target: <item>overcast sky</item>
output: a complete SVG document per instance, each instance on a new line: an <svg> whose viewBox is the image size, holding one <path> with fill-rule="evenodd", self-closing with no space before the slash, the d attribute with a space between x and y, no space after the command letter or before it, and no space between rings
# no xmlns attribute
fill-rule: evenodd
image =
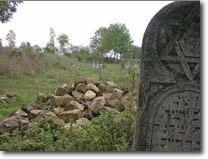
<svg viewBox="0 0 208 159"><path fill-rule="evenodd" d="M90 1L86 2L80 1L74 2L76 1L60 1L62 2L54 1L47 1L43 2L39 1L28 1L18 6L17 11L14 15L10 22L4 24L0 23L0 37L3 41L3 44L6 45L7 43L5 39L6 35L10 29L14 30L16 34L16 43L18 47L22 41L29 41L33 45L37 44L44 47L49 40L49 28L51 27L55 29L56 36L62 34L60 33L65 33L69 36L70 40L73 45L81 45L85 46L89 45L90 39L94 34L97 29L102 26L108 27L112 23L122 23L126 25L129 30L135 45L141 46L142 40L143 35L148 24L152 17L163 7L172 1L118 1L111 2L107 1Z"/></svg>

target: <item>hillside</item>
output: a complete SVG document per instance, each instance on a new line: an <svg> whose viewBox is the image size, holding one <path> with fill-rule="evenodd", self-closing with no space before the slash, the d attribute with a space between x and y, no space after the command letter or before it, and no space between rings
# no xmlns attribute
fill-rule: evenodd
<svg viewBox="0 0 208 159"><path fill-rule="evenodd" d="M32 124L27 130L21 131L13 131L9 133L5 133L1 135L0 140L1 145L0 150L13 151L20 150L57 151L101 151L105 150L126 151L131 149L133 137L135 114L135 107L124 111L118 115L106 113L102 113L97 117L92 119L90 124L78 128L74 127L66 131L64 128L56 127L49 124L46 118L39 120L36 124ZM38 60L39 65L35 65L26 71L23 66L28 66L23 64L22 64L18 72L14 72L11 70L16 69L15 63L9 64L10 67L6 73L0 73L0 92L2 96L12 92L15 94L15 98L6 102L0 102L0 116L1 120L12 115L23 106L36 100L38 93L53 94L56 88L64 84L65 83L70 86L73 84L77 77L91 78L105 82L106 81L110 81L116 84L121 89L130 91L132 87L132 78L134 71L121 69L120 65L115 63L105 64L105 67L101 69L97 69L93 68L91 63L87 61L83 62L79 62L74 58L66 57L68 56L58 57L53 54L43 54ZM131 102L136 103L137 99L137 85L135 85L134 94L131 98ZM24 59L36 60L33 56L24 54ZM67 142L64 145L60 146L59 142ZM18 60L14 62L18 64ZM134 83L138 83L138 81L134 81ZM30 64L34 64L31 61ZM5 63L2 67L6 65Z"/></svg>

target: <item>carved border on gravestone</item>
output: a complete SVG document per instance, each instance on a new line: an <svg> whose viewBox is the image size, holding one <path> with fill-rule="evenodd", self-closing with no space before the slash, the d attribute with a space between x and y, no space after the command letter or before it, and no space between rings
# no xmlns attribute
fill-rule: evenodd
<svg viewBox="0 0 208 159"><path fill-rule="evenodd" d="M193 148L191 147L182 146L178 149L174 148L171 149L167 143L164 148L158 149L153 148L151 141L153 137L148 135L155 129L150 126L152 122L154 108L158 108L157 101L161 101L161 96L167 95L162 98L167 98L168 95L166 90L171 88L171 91L180 93L183 89L185 90L191 87L190 92L189 93L196 97L198 104L195 106L197 110L200 110L200 37L200 2L174 2L161 9L151 20L145 32L143 40L140 70L140 85L139 104L137 112L137 122L134 142L135 146L135 150L144 151L200 151L200 111L199 111L197 119L199 119L199 129L197 134L198 136L195 142L198 142L192 144ZM193 141L187 139L188 143ZM195 94L191 94L194 90ZM177 139L178 142L182 140ZM164 95L160 94L164 92ZM195 127L194 124L190 123Z"/></svg>

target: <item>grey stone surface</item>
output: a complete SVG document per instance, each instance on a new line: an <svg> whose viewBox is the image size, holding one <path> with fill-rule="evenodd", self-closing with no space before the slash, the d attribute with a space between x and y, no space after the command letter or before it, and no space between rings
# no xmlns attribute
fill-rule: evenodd
<svg viewBox="0 0 208 159"><path fill-rule="evenodd" d="M196 152L201 150L201 126L200 103L200 2L191 2L186 1L182 2L174 2L166 6L155 15L150 22L143 37L141 64L139 106L138 104L136 130L135 134L134 145L136 151L172 152Z"/></svg>

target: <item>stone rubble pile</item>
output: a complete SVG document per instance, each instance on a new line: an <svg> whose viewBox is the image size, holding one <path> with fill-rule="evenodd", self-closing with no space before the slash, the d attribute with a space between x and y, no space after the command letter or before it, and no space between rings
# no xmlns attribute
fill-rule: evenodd
<svg viewBox="0 0 208 159"><path fill-rule="evenodd" d="M98 116L102 112L106 112L119 113L123 111L130 106L129 96L129 92L117 88L115 84L111 82L101 82L93 79L78 77L75 81L73 86L69 86L65 84L57 88L54 94L46 95L43 93L39 93L37 97L37 101L35 103L31 103L24 105L21 109L16 111L12 116L1 121L0 122L0 134L6 131L21 130L28 127L31 124L43 117L48 117L48 122L53 125L69 128L71 125L78 126L89 123L92 118Z"/></svg>

